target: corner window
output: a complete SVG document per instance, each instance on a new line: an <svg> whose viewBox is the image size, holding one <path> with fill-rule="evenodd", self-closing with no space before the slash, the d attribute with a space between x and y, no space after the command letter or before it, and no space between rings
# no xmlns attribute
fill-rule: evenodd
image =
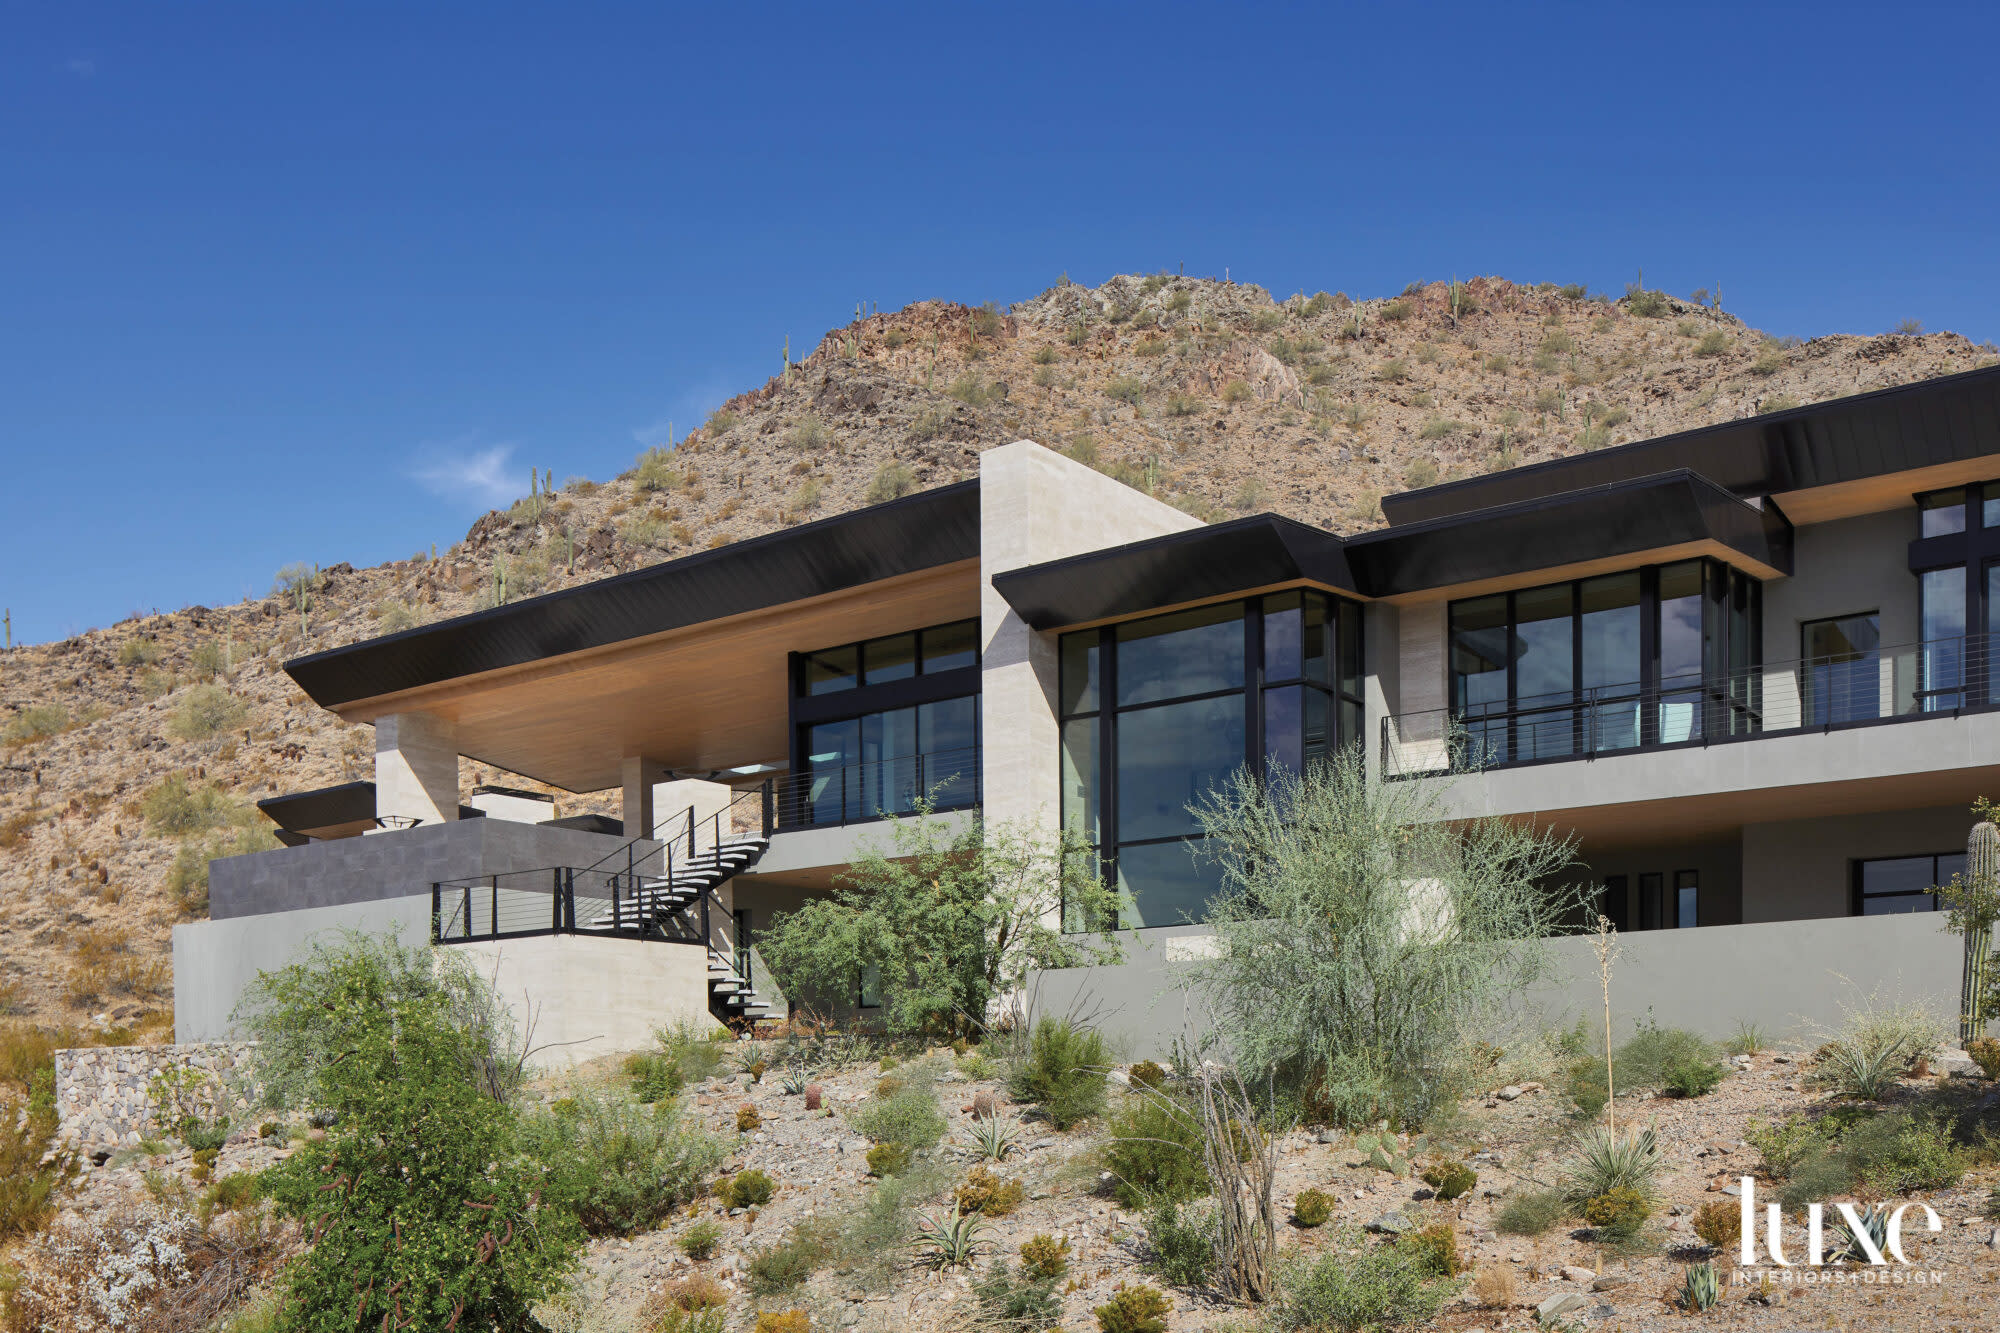
<svg viewBox="0 0 2000 1333"><path fill-rule="evenodd" d="M1854 914L1866 916L1938 911L1938 901L1933 889L1965 871L1965 853L1958 852L1856 861L1854 871Z"/></svg>
<svg viewBox="0 0 2000 1333"><path fill-rule="evenodd" d="M1966 492L1964 488L1952 488L1918 496L1917 501L1920 514L1920 536L1925 538L1963 533L1966 529Z"/></svg>

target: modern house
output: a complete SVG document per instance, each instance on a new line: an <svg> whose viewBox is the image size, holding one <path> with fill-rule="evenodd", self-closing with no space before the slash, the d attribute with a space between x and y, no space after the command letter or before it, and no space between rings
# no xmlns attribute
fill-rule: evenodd
<svg viewBox="0 0 2000 1333"><path fill-rule="evenodd" d="M1210 525L1025 440L983 453L978 478L580 587L295 660L286 668L316 703L377 733L376 781L265 802L292 846L214 863L210 921L175 929L180 1035L214 1036L248 975L283 961L313 929L394 924L481 955L510 994L526 994L550 1039L623 1041L673 1013L760 1014L782 1004L755 956L759 929L834 880L890 813L933 791L943 817L1068 822L1096 844L1105 874L1129 894L1136 947L1124 965L1043 976L1051 1003L1090 994L1142 1042L1183 1020L1150 1008L1199 937L1215 868L1194 854L1188 803L1223 775L1361 745L1378 780L1442 783L1451 813L1526 819L1573 834L1606 913L1628 933L1625 1006L1720 1031L1735 1019L1830 1021L1844 985L1898 987L1952 1011L1959 945L1939 930L1930 889L1959 868L1974 798L2000 791L2000 457L2000 369L1985 369L1389 496L1386 528L1349 538L1268 513ZM580 793L620 788L623 819L553 819L547 802L498 789L459 795L464 758Z"/></svg>

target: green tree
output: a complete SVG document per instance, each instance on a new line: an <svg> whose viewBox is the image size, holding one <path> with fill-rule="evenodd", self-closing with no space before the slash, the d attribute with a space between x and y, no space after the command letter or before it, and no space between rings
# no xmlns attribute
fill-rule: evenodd
<svg viewBox="0 0 2000 1333"><path fill-rule="evenodd" d="M265 1176L265 1190L281 1208L299 1219L312 1244L284 1270L287 1327L317 1333L366 1327L534 1330L533 1304L562 1292L582 1250L583 1232L550 1171L520 1150L516 1112L483 1078L495 1034L468 1024L449 987L419 984L410 974L412 955L390 939L348 936L301 963L260 977L253 994L253 1030L260 1035L314 1033L310 1040L283 1040L261 1052L265 1070L334 1119L326 1139L309 1142Z"/></svg>
<svg viewBox="0 0 2000 1333"><path fill-rule="evenodd" d="M864 974L879 977L881 1014L891 1032L966 1032L984 1027L992 1000L1018 990L1030 971L1122 958L1114 930L1116 900L1097 876L1095 856L1071 836L1047 837L1027 824L968 822L956 830L927 809L888 821L889 843L866 843L832 894L777 918L759 943L760 954L788 998L818 1006L852 997Z"/></svg>
<svg viewBox="0 0 2000 1333"><path fill-rule="evenodd" d="M1282 770L1264 782L1242 773L1195 808L1224 880L1208 911L1219 947L1193 970L1195 983L1209 998L1219 1034L1249 1079L1273 1079L1311 1115L1356 1125L1386 1118L1413 1125L1456 1096L1467 1074L1470 1043L1488 1033L1508 1002L1545 975L1548 961L1542 938L1581 921L1586 888L1554 882L1573 859L1569 841L1497 819L1448 820L1440 783L1370 781L1359 748L1350 748L1299 776Z"/></svg>

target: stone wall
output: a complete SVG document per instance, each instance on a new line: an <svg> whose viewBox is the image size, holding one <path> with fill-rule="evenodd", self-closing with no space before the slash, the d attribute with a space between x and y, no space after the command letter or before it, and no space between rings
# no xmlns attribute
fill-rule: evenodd
<svg viewBox="0 0 2000 1333"><path fill-rule="evenodd" d="M192 1066L214 1075L219 1108L236 1126L256 1113L257 1088L251 1069L252 1042L213 1042L159 1047L108 1047L61 1050L55 1053L55 1094L60 1126L58 1138L90 1153L102 1153L166 1133L165 1127L156 1125L149 1094L155 1074L164 1069Z"/></svg>

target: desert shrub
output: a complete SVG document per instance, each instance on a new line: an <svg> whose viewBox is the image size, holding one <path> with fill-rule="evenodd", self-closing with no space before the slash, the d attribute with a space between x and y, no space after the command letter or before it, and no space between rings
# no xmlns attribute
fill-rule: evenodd
<svg viewBox="0 0 2000 1333"><path fill-rule="evenodd" d="M1380 318L1390 322L1401 322L1407 320L1414 311L1414 306L1408 299L1398 298L1387 303L1380 309Z"/></svg>
<svg viewBox="0 0 2000 1333"><path fill-rule="evenodd" d="M1732 1200L1706 1203L1695 1212L1692 1225L1696 1235L1706 1244L1718 1250L1730 1250L1738 1244L1741 1234L1741 1205Z"/></svg>
<svg viewBox="0 0 2000 1333"><path fill-rule="evenodd" d="M855 1130L878 1144L896 1144L912 1152L934 1147L948 1130L948 1122L938 1105L928 1066L910 1066L909 1077L892 1080L896 1085L884 1093L881 1088L847 1116Z"/></svg>
<svg viewBox="0 0 2000 1333"><path fill-rule="evenodd" d="M1163 1086L1167 1078L1166 1069L1151 1059L1138 1062L1129 1069L1127 1077L1131 1086L1142 1089L1157 1089Z"/></svg>
<svg viewBox="0 0 2000 1333"><path fill-rule="evenodd" d="M1387 383L1401 383L1409 378L1409 370L1406 363L1401 358L1392 358L1378 366L1374 377L1379 381Z"/></svg>
<svg viewBox="0 0 2000 1333"><path fill-rule="evenodd" d="M121 666L150 666L161 660L162 652L157 642L148 638L137 637L124 641L120 646L117 660Z"/></svg>
<svg viewBox="0 0 2000 1333"><path fill-rule="evenodd" d="M1315 1228L1325 1224L1332 1216L1333 1201L1331 1196L1317 1189L1306 1189L1296 1196L1293 1210L1294 1220L1302 1227Z"/></svg>
<svg viewBox="0 0 2000 1333"><path fill-rule="evenodd" d="M496 1027L504 1009L475 977L469 1006L458 963L351 934L335 944L315 943L302 961L260 976L250 989L245 1028L263 1042L258 1060L268 1083L332 1115L327 1138L306 1141L263 1177L267 1191L316 1241L285 1268L284 1293L302 1328L314 1333L401 1320L436 1328L458 1318L469 1327L526 1326L535 1305L561 1291L581 1252L584 1231L569 1209L554 1198L549 1171L521 1151L517 1112L495 1087L518 1088L518 1058L510 1081L493 1070L495 1051L509 1049L512 1030Z"/></svg>
<svg viewBox="0 0 2000 1333"><path fill-rule="evenodd" d="M882 464L871 479L866 497L869 503L881 503L898 498L908 493L915 486L915 473L908 465L900 461L892 460Z"/></svg>
<svg viewBox="0 0 2000 1333"><path fill-rule="evenodd" d="M681 474L674 464L672 448L656 446L645 450L637 456L632 476L635 490L648 492L673 490L681 484Z"/></svg>
<svg viewBox="0 0 2000 1333"><path fill-rule="evenodd" d="M825 447L831 442L832 436L828 428L816 415L806 415L799 420L787 434L787 441L791 447L802 452L813 452Z"/></svg>
<svg viewBox="0 0 2000 1333"><path fill-rule="evenodd" d="M1477 1183L1478 1177L1476 1171L1462 1162L1455 1160L1445 1160L1432 1165L1423 1172L1422 1179L1434 1188L1439 1199L1447 1201L1457 1199L1470 1191Z"/></svg>
<svg viewBox="0 0 2000 1333"><path fill-rule="evenodd" d="M1569 1207L1560 1192L1536 1190L1514 1195L1507 1199L1496 1216L1495 1227L1502 1235L1541 1236L1569 1215Z"/></svg>
<svg viewBox="0 0 2000 1333"><path fill-rule="evenodd" d="M1296 1255L1278 1269L1278 1296L1271 1314L1271 1326L1282 1333L1359 1333L1359 1330L1389 1329L1428 1322L1437 1315L1458 1284L1435 1271L1435 1256L1420 1247L1392 1244L1358 1249L1358 1252L1328 1252L1311 1259ZM1341 1251L1354 1251L1361 1245L1358 1235L1342 1238Z"/></svg>
<svg viewBox="0 0 2000 1333"><path fill-rule="evenodd" d="M1429 458L1419 457L1411 460L1406 466L1403 473L1403 482L1407 489L1421 489L1435 484L1438 479L1436 464Z"/></svg>
<svg viewBox="0 0 2000 1333"><path fill-rule="evenodd" d="M565 1108L526 1115L522 1128L523 1148L550 1170L556 1195L566 1201L591 1235L626 1234L658 1225L679 1206L700 1195L702 1183L727 1154L725 1143L683 1118L671 1102L650 1106L587 1091L577 1093Z"/></svg>
<svg viewBox="0 0 2000 1333"><path fill-rule="evenodd" d="M169 733L183 740L205 740L242 725L248 713L248 706L222 686L210 683L192 686L183 695L167 724Z"/></svg>
<svg viewBox="0 0 2000 1333"><path fill-rule="evenodd" d="M1824 1150L1827 1141L1816 1123L1808 1117L1793 1116L1775 1124L1752 1120L1745 1130L1745 1140L1760 1153L1765 1173L1774 1181L1783 1181L1789 1178L1802 1162Z"/></svg>
<svg viewBox="0 0 2000 1333"><path fill-rule="evenodd" d="M1618 1186L1588 1200L1582 1210L1586 1222L1612 1238L1625 1238L1635 1235L1653 1211L1648 1197L1637 1189L1627 1186Z"/></svg>
<svg viewBox="0 0 2000 1333"><path fill-rule="evenodd" d="M148 1333L179 1326L176 1316L203 1270L204 1235L199 1220L185 1212L144 1205L100 1218L70 1218L33 1239L22 1249L7 1304L10 1327L45 1333L96 1333L100 1330L125 1329Z"/></svg>
<svg viewBox="0 0 2000 1333"><path fill-rule="evenodd" d="M737 414L726 407L719 407L710 413L704 425L704 433L711 436L719 436L726 433L736 425L739 419Z"/></svg>
<svg viewBox="0 0 2000 1333"><path fill-rule="evenodd" d="M729 1208L742 1208L759 1207L769 1202L775 1193L776 1185L769 1175L758 1169L749 1169L717 1182L714 1193Z"/></svg>
<svg viewBox="0 0 2000 1333"><path fill-rule="evenodd" d="M1129 376L1114 376L1106 383L1104 391L1106 395L1131 405L1137 405L1144 396L1144 382L1135 377Z"/></svg>
<svg viewBox="0 0 2000 1333"><path fill-rule="evenodd" d="M754 1104L744 1103L738 1107L735 1119L737 1133L749 1133L761 1127L761 1116Z"/></svg>
<svg viewBox="0 0 2000 1333"><path fill-rule="evenodd" d="M1628 311L1636 316L1658 319L1670 311L1670 299L1665 292L1644 289L1635 283L1628 284L1625 301Z"/></svg>
<svg viewBox="0 0 2000 1333"><path fill-rule="evenodd" d="M1169 1200L1156 1205L1146 1214L1146 1267L1171 1285L1192 1288L1206 1285L1215 1270L1218 1222L1212 1207L1200 1206L1185 1209Z"/></svg>
<svg viewBox="0 0 2000 1333"><path fill-rule="evenodd" d="M210 848L194 843L186 843L179 847L166 875L165 885L183 916L196 917L205 913L208 907Z"/></svg>
<svg viewBox="0 0 2000 1333"><path fill-rule="evenodd" d="M1148 1285L1129 1286L1122 1283L1114 1290L1107 1304L1094 1307L1093 1311L1100 1333L1165 1333L1171 1306L1162 1293Z"/></svg>
<svg viewBox="0 0 2000 1333"><path fill-rule="evenodd" d="M1695 347L1695 355L1703 357L1713 357L1722 355L1728 351L1730 343L1726 334L1720 330L1711 330L1700 338Z"/></svg>
<svg viewBox="0 0 2000 1333"><path fill-rule="evenodd" d="M1840 1134L1836 1146L1797 1168L1782 1196L1789 1207L1838 1194L1859 1191L1874 1195L1900 1195L1914 1191L1943 1189L1959 1182L1967 1167L1967 1155L1953 1140L1950 1122L1931 1113L1895 1112L1857 1121Z"/></svg>
<svg viewBox="0 0 2000 1333"><path fill-rule="evenodd" d="M0 734L0 738L11 744L23 744L48 738L68 729L71 724L71 717L67 709L59 704L32 705L20 711Z"/></svg>
<svg viewBox="0 0 2000 1333"><path fill-rule="evenodd" d="M1017 1274L1002 1260L995 1259L984 1277L974 1283L972 1289L982 1318L989 1326L1029 1333L1060 1327L1061 1322L1061 1303L1054 1293L1055 1278L1036 1275L1024 1270Z"/></svg>
<svg viewBox="0 0 2000 1333"><path fill-rule="evenodd" d="M1464 428L1463 423L1455 420L1440 418L1431 418L1420 428L1419 437L1427 442L1445 438L1461 432Z"/></svg>
<svg viewBox="0 0 2000 1333"><path fill-rule="evenodd" d="M1231 379L1223 386L1222 395L1225 402L1235 404L1247 401L1255 395L1249 383L1241 379Z"/></svg>
<svg viewBox="0 0 2000 1333"><path fill-rule="evenodd" d="M1654 1133L1649 1129L1619 1133L1605 1126L1590 1126L1578 1135L1571 1153L1564 1165L1562 1189L1568 1206L1580 1209L1595 1199L1618 1190L1629 1190L1650 1201L1662 1163Z"/></svg>
<svg viewBox="0 0 2000 1333"><path fill-rule="evenodd" d="M1113 1174L1113 1193L1127 1208L1137 1208L1152 1200L1188 1201L1210 1192L1210 1184L1203 1160L1203 1139L1198 1112L1183 1101L1163 1094L1142 1094L1129 1099L1111 1118L1109 1140L1104 1150L1105 1167Z"/></svg>
<svg viewBox="0 0 2000 1333"><path fill-rule="evenodd" d="M678 1239L677 1245L688 1258L700 1261L711 1258L716 1252L722 1238L722 1227L712 1219L704 1218L691 1225Z"/></svg>
<svg viewBox="0 0 2000 1333"><path fill-rule="evenodd" d="M1442 819L1433 792L1416 784L1369 782L1362 752L1353 748L1299 776L1284 769L1267 780L1240 774L1198 808L1199 819L1222 866L1222 890L1210 901L1209 916L1221 948L1190 967L1214 1014L1220 1035L1250 1079L1271 1081L1299 1106L1316 1105L1339 1123L1420 1124L1459 1095L1473 1067L1471 1044L1518 994L1547 974L1548 956L1539 940L1553 932L1579 891L1544 887L1571 854L1563 840L1500 821ZM1436 927L1416 934L1404 925L1415 913Z"/></svg>
<svg viewBox="0 0 2000 1333"><path fill-rule="evenodd" d="M901 1143L887 1142L874 1145L866 1152L866 1163L870 1174L882 1178L903 1174L911 1164L912 1156L910 1148Z"/></svg>
<svg viewBox="0 0 2000 1333"><path fill-rule="evenodd" d="M1007 1077L1011 1094L1019 1101L1031 1102L1059 1129L1065 1129L1103 1112L1106 1102L1106 1076L1111 1060L1102 1035L1069 1019L1044 1017L1034 1025L1025 1054L1012 1063Z"/></svg>
<svg viewBox="0 0 2000 1333"><path fill-rule="evenodd" d="M753 1294L766 1296L797 1288L830 1257L828 1239L819 1229L801 1224L794 1227L786 1239L757 1253L749 1262L748 1281Z"/></svg>
<svg viewBox="0 0 2000 1333"><path fill-rule="evenodd" d="M227 797L214 784L193 784L184 773L172 773L150 788L141 799L141 811L149 827L156 833L178 837L199 833L226 822L234 811Z"/></svg>
<svg viewBox="0 0 2000 1333"><path fill-rule="evenodd" d="M1020 1248L1021 1268L1023 1274L1037 1280L1058 1280L1067 1273L1071 1247L1068 1239L1039 1233L1022 1243Z"/></svg>
<svg viewBox="0 0 2000 1333"><path fill-rule="evenodd" d="M1671 1075L1687 1066L1703 1062L1714 1063L1715 1047L1700 1035L1683 1029L1665 1028L1652 1024L1642 1024L1631 1038L1619 1047L1614 1058L1614 1073L1620 1089L1665 1088Z"/></svg>
<svg viewBox="0 0 2000 1333"><path fill-rule="evenodd" d="M9 1031L2 1046L5 1067L0 1067L0 1081L10 1082L26 1093L25 1103L1 1102L0 1125L0 1243L41 1230L55 1214L58 1195L76 1172L76 1159L68 1150L50 1150L59 1124L54 1091L53 1046L47 1036L29 1028Z"/></svg>
<svg viewBox="0 0 2000 1333"><path fill-rule="evenodd" d="M1770 1047L1770 1037L1762 1026L1752 1021L1739 1020L1734 1034L1724 1045L1724 1052L1732 1056L1754 1055Z"/></svg>
<svg viewBox="0 0 2000 1333"><path fill-rule="evenodd" d="M1967 1052L1987 1080L2000 1079L2000 1041L1990 1037L1979 1037L1968 1043Z"/></svg>
<svg viewBox="0 0 2000 1333"><path fill-rule="evenodd" d="M1728 1070L1711 1058L1696 1057L1671 1064L1664 1072L1661 1087L1670 1096L1687 1098L1703 1096L1712 1091L1726 1075Z"/></svg>
<svg viewBox="0 0 2000 1333"><path fill-rule="evenodd" d="M793 1309L779 1312L766 1311L758 1313L752 1333L811 1333L811 1319L804 1310Z"/></svg>
<svg viewBox="0 0 2000 1333"><path fill-rule="evenodd" d="M997 1175L983 1164L974 1167L953 1193L960 1213L977 1213L987 1217L1003 1217L1015 1211L1026 1198L1024 1183L1019 1179L1007 1180Z"/></svg>
<svg viewBox="0 0 2000 1333"><path fill-rule="evenodd" d="M1412 1259L1437 1277L1455 1277L1464 1270L1465 1266L1458 1249L1456 1234L1448 1222L1438 1222L1398 1237L1395 1244L1408 1252Z"/></svg>

